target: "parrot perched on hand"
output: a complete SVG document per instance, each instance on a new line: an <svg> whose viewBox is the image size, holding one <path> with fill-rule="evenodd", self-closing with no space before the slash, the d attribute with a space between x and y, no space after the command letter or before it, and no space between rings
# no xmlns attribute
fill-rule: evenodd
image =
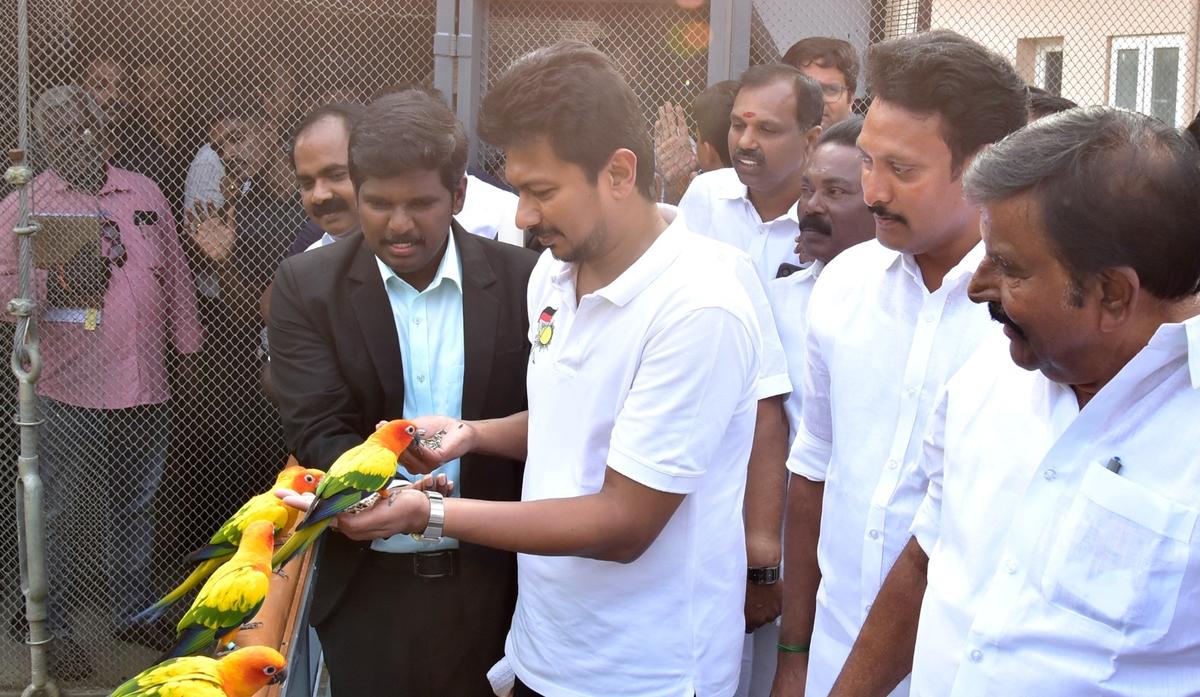
<svg viewBox="0 0 1200 697"><path fill-rule="evenodd" d="M241 626L255 615L267 596L271 573L270 560L274 545L274 526L269 520L259 520L251 523L243 534L237 551L230 560L220 566L204 584L190 607L177 625L177 643L163 658L172 658L196 654L206 650L215 642L223 644L229 641Z"/></svg>
<svg viewBox="0 0 1200 697"><path fill-rule="evenodd" d="M163 615L168 608L198 586L235 553L245 530L254 520L267 520L272 521L276 537L291 529L299 515L299 511L286 505L272 493L275 489L284 488L293 490L301 494L314 492L324 474L321 470L304 468L298 465L291 465L280 472L272 489L251 498L232 516L228 519L212 537L207 545L189 555L187 561L200 562L190 575L178 586L158 601L135 617L135 621L153 622Z"/></svg>
<svg viewBox="0 0 1200 697"><path fill-rule="evenodd" d="M309 547L332 522L334 517L375 492L385 499L388 494L386 486L395 476L399 455L418 440L416 426L407 420L399 419L384 423L363 443L344 452L331 466L315 492L315 498L306 516L297 527L296 531L275 554L272 560L272 567L278 569Z"/></svg>
<svg viewBox="0 0 1200 697"><path fill-rule="evenodd" d="M262 646L240 648L218 659L199 656L193 656L170 659L145 670L117 688L110 697L250 697L267 685L282 682L286 675L284 658L277 650Z"/></svg>

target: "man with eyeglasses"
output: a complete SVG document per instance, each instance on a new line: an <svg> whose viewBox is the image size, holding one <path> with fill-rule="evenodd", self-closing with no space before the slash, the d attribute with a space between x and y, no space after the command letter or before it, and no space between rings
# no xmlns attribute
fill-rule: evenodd
<svg viewBox="0 0 1200 697"><path fill-rule="evenodd" d="M91 96L77 86L62 86L45 92L34 107L34 122L42 149L37 154L48 168L31 182L34 217L43 227L35 238L35 296L39 310L40 349L44 364L37 386L44 420L39 446L45 494L51 588L49 622L54 640L50 670L61 680L80 680L92 673L87 654L73 638L66 598L83 599L83 589L71 590L72 577L96 571L80 569L72 548L81 525L106 529L105 562L112 597L100 602L111 609L109 629L115 638L161 649L170 644L169 626L133 624L130 617L155 599L151 559L156 523L151 503L164 471L169 434L167 364L168 341L179 354L195 353L203 343L192 278L179 243L169 205L156 185L144 176L105 164L111 154L104 114ZM100 499L108 504L101 521L82 521L71 501L74 492L96 485L109 487ZM17 296L17 237L0 244L0 296ZM0 202L0 230L10 231L17 222L18 202L15 193ZM24 613L11 617L8 630L18 640L25 640Z"/></svg>
<svg viewBox="0 0 1200 697"><path fill-rule="evenodd" d="M821 126L826 128L849 117L852 112L852 106L857 87L860 65L856 50L851 44L843 40L827 37L810 37L801 40L791 46L780 61L796 68L819 84L824 98L824 106Z"/></svg>

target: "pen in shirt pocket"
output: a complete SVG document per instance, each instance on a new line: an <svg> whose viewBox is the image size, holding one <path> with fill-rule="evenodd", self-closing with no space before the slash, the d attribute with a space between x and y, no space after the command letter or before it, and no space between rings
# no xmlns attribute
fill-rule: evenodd
<svg viewBox="0 0 1200 697"><path fill-rule="evenodd" d="M1123 466L1121 459L1113 455L1105 465L1105 468L1117 475L1119 475Z"/></svg>

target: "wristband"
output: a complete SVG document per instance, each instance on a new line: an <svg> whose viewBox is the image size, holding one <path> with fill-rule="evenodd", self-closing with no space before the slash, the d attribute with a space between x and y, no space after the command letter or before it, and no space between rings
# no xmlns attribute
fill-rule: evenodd
<svg viewBox="0 0 1200 697"><path fill-rule="evenodd" d="M779 652L801 654L809 652L809 644L800 644L796 645L790 644L786 644L779 642L781 643L777 643L777 648Z"/></svg>
<svg viewBox="0 0 1200 697"><path fill-rule="evenodd" d="M748 569L747 578L749 583L757 585L772 585L778 582L781 578L779 565L765 567L752 567Z"/></svg>

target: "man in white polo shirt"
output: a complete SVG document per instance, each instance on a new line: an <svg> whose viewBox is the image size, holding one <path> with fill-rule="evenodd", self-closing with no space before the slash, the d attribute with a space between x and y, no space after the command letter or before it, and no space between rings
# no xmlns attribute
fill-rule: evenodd
<svg viewBox="0 0 1200 697"><path fill-rule="evenodd" d="M808 304L807 368L803 386L801 424L787 463L792 473L788 507L811 512L801 520L790 520L784 536L789 554L785 604L790 606L781 634L780 651L805 656L789 671L790 683L775 682L780 694L793 694L805 680L807 697L824 697L831 687L887 573L908 539L908 528L924 493L923 481L902 476L915 465L926 420L940 387L964 362L989 327L988 314L968 300L965 287L982 254L977 210L962 199L961 172L982 147L1025 125L1026 86L1005 59L952 32L935 30L874 45L868 60L868 80L874 97L857 143L861 152L863 197L875 215L877 239L848 249L824 268ZM947 100L945 94L971 95L965 99Z"/></svg>
<svg viewBox="0 0 1200 697"><path fill-rule="evenodd" d="M526 460L522 502L507 503L401 493L359 515L339 517L339 529L350 538L371 539L402 531L454 538L519 552L519 597L505 653L517 676L514 695L610 695L730 697L736 688L744 623L745 545L742 523L742 498L755 418L760 342L754 308L725 248L688 230L681 220L667 226L652 201L653 150L634 95L604 55L583 43L566 42L526 55L493 85L484 101L479 133L507 153L506 176L520 193L519 224L534 231L547 249L530 280L529 412L503 419L470 423L434 416L415 420L442 445L417 451L434 460L455 458L468 451L502 453Z"/></svg>
<svg viewBox="0 0 1200 697"><path fill-rule="evenodd" d="M837 695L882 695L912 666L912 695L1026 695L1080 697L1102 694L1159 697L1200 694L1200 499L1200 246L1197 153L1190 137L1151 117L1105 107L1089 107L1047 117L993 147L974 162L964 181L968 198L984 206L983 237L987 252L971 283L970 294L1001 324L946 387L927 431L923 467L930 486L912 527L912 537L889 576L834 690Z"/></svg>

